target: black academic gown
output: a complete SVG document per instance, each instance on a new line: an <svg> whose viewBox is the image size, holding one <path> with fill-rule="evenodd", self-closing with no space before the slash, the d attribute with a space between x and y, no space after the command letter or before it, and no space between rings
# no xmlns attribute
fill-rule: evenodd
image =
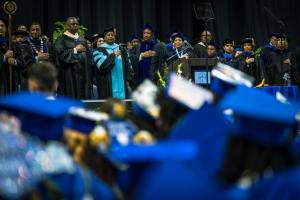
<svg viewBox="0 0 300 200"><path fill-rule="evenodd" d="M20 72L21 90L23 91L28 90L27 82L28 76L28 69L29 69L31 65L35 63L35 58L33 53L28 43L25 42L21 44L17 44L19 48L21 51L23 61L24 61L22 66L20 68Z"/></svg>
<svg viewBox="0 0 300 200"><path fill-rule="evenodd" d="M207 56L207 47L199 43L197 43L194 47L192 53L194 57L199 58L206 58Z"/></svg>
<svg viewBox="0 0 300 200"><path fill-rule="evenodd" d="M178 59L180 59L179 58L176 52L173 48L174 47L165 48L165 46L161 44L157 44L154 50L155 50L156 54L157 55L152 58L151 67L151 73L152 81L156 83L159 79L157 72L159 71L161 75L165 74L165 66L168 66ZM194 56L193 55L188 48L187 50L182 51L182 55L184 54L188 54L189 58L191 58ZM181 49L179 49L178 52L181 52Z"/></svg>
<svg viewBox="0 0 300 200"><path fill-rule="evenodd" d="M238 56L235 59L234 57L235 62L234 63L234 67L239 70L255 78L255 85L259 84L262 81L264 72L262 70L259 63L258 58L256 58L253 52L244 52ZM254 58L254 62L249 64L246 63L246 59L248 58Z"/></svg>
<svg viewBox="0 0 300 200"><path fill-rule="evenodd" d="M4 55L8 49L8 41L6 41L0 43L0 95L5 95L9 93L10 92L9 83L9 65L7 61L7 59L4 59ZM22 57L22 53L18 45L14 44L13 45L14 57L16 60L16 64L12 66L12 91L15 92L19 90L19 87L21 83L21 69L24 65L24 61Z"/></svg>
<svg viewBox="0 0 300 200"><path fill-rule="evenodd" d="M136 45L138 46L134 46L132 49L128 50L129 57L132 67L134 75L133 75L131 83L133 89L135 89L138 85L138 71L139 61L140 49L140 45Z"/></svg>
<svg viewBox="0 0 300 200"><path fill-rule="evenodd" d="M285 74L288 74L290 77L291 84L298 84L299 80L297 63L296 63L295 59L290 51L288 50L281 51L277 49L272 49L268 54L264 54L263 57L262 62L265 73L265 75L266 83L270 85L282 85L289 84L283 78ZM292 64L293 65L285 64L282 62L287 59L290 59Z"/></svg>
<svg viewBox="0 0 300 200"><path fill-rule="evenodd" d="M95 74L97 86L99 91L99 98L101 99L105 99L111 97L112 97L112 84L111 71L115 65L115 55L113 54L109 54L106 49L102 47L99 47L95 50L102 53L106 56L107 56L106 60L102 63L100 67L95 70ZM124 47L120 46L119 47L121 52L122 60L123 72L125 84L125 88L126 86L126 82L130 83L133 79L134 73L131 64L130 64L128 55L127 51ZM125 89L126 97L128 97L128 92L126 87ZM96 63L98 61L95 61L95 56L94 58L94 62Z"/></svg>
<svg viewBox="0 0 300 200"><path fill-rule="evenodd" d="M157 42L153 40L149 42L144 41L139 45L136 46L131 49L130 53L130 57L135 75L134 78L135 85L142 83L143 81L144 80L148 78L152 78L151 65L153 57L145 58L144 58L141 60L139 60L140 54L150 50L155 51L156 45L157 47Z"/></svg>
<svg viewBox="0 0 300 200"><path fill-rule="evenodd" d="M74 49L76 45L81 44L85 46L85 40L83 37L79 37L77 40L66 35L62 35L55 43L54 47L58 62L58 79L59 81L58 94L72 97L82 99L90 99L90 83L89 74L91 61L89 60L90 56L89 57L90 51L75 54Z"/></svg>

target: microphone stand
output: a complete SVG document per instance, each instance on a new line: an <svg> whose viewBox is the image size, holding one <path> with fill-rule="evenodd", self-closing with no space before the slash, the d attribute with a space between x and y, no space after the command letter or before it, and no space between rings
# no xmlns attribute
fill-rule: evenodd
<svg viewBox="0 0 300 200"><path fill-rule="evenodd" d="M175 54L174 54L166 59L167 64L172 58L173 58L178 55L177 54L177 53ZM179 53L181 53L191 48L191 46L189 46L183 49L178 52Z"/></svg>

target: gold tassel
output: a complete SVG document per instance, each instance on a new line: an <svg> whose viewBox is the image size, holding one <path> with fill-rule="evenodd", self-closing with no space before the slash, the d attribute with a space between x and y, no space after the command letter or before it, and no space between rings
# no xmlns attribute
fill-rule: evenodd
<svg viewBox="0 0 300 200"><path fill-rule="evenodd" d="M261 81L262 82L255 86L258 87L256 88L263 87L265 83L265 79L264 79Z"/></svg>

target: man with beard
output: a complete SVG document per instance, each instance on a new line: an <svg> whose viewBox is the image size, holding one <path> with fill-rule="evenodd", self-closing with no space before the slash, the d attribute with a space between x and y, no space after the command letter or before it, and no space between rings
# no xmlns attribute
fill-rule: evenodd
<svg viewBox="0 0 300 200"><path fill-rule="evenodd" d="M58 94L83 99L88 99L90 95L90 83L89 75L90 65L90 52L88 51L84 37L79 36L78 32L79 22L78 18L73 17L69 17L66 22L67 26L67 30L55 43L55 49L58 61L58 79L59 81Z"/></svg>

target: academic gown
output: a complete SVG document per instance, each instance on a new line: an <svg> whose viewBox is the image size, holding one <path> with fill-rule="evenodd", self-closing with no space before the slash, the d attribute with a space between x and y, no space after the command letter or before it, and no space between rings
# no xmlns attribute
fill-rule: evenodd
<svg viewBox="0 0 300 200"><path fill-rule="evenodd" d="M255 80L256 85L262 81L264 72L263 72L261 68L258 60L255 56L253 52L244 52L238 56L234 59L235 61L235 68L255 78L256 82ZM254 62L250 64L247 64L246 61L247 58L254 58Z"/></svg>
<svg viewBox="0 0 300 200"><path fill-rule="evenodd" d="M0 95L4 95L9 93L9 66L7 62L7 58L5 61L4 59L4 55L8 49L8 39L6 38L0 38ZM24 61L22 57L22 53L18 45L14 44L13 45L14 57L16 60L16 65L12 65L12 92L17 91L19 90L19 86L21 82L21 69L24 64Z"/></svg>
<svg viewBox="0 0 300 200"><path fill-rule="evenodd" d="M90 83L89 74L91 62L89 59L89 52L87 47L87 52L84 52L75 54L74 49L79 43L85 46L85 40L82 36L77 39L72 38L66 35L62 35L55 43L55 51L58 61L58 79L59 81L58 94L72 97L82 99L89 99L90 95Z"/></svg>
<svg viewBox="0 0 300 200"><path fill-rule="evenodd" d="M35 63L35 58L33 52L30 47L28 43L25 42L21 44L17 44L21 51L22 57L22 58L24 62L20 69L21 89L23 91L29 90L28 89L27 83L28 75L28 70L31 65Z"/></svg>
<svg viewBox="0 0 300 200"><path fill-rule="evenodd" d="M192 50L193 55L197 58L206 58L207 56L207 47L202 45L203 44L197 43L194 47L193 52Z"/></svg>
<svg viewBox="0 0 300 200"><path fill-rule="evenodd" d="M155 47L157 43L154 41L149 42L143 41L141 44L141 45L136 46L132 51L134 69L136 70L137 84L141 83L142 82L147 78L151 78L151 63L152 57L146 58L141 59L143 60L139 60L140 54L150 50L154 51ZM137 60L138 62L138 63L136 62Z"/></svg>
<svg viewBox="0 0 300 200"><path fill-rule="evenodd" d="M122 99L126 98L127 89L126 82L131 82L133 75L133 70L129 60L127 50L117 44L109 45L105 43L105 44L95 50L93 54L93 59L97 67L96 73L96 77L97 85L100 89L100 98L103 99L111 97ZM118 49L121 51L121 56L116 57L112 52Z"/></svg>
<svg viewBox="0 0 300 200"><path fill-rule="evenodd" d="M287 84L283 77L287 74L288 74L290 78L291 84L298 84L299 80L298 73L297 64L295 58L294 58L289 50L285 50L281 51L277 49L272 49L267 53L261 54L261 58L263 66L265 73L266 83L270 85L276 85ZM282 62L287 59L290 59L292 65L286 64Z"/></svg>
<svg viewBox="0 0 300 200"><path fill-rule="evenodd" d="M156 56L153 57L151 64L151 76L153 81L156 82L158 81L158 77L157 72L159 71L162 76L165 72L164 71L164 67L165 65L169 65L176 60L180 58L179 57L185 54L188 54L189 58L193 57L193 54L188 49L183 51L182 52L182 48L181 48L176 51L176 49L171 46L167 47L164 46L160 44L158 44L155 48Z"/></svg>

